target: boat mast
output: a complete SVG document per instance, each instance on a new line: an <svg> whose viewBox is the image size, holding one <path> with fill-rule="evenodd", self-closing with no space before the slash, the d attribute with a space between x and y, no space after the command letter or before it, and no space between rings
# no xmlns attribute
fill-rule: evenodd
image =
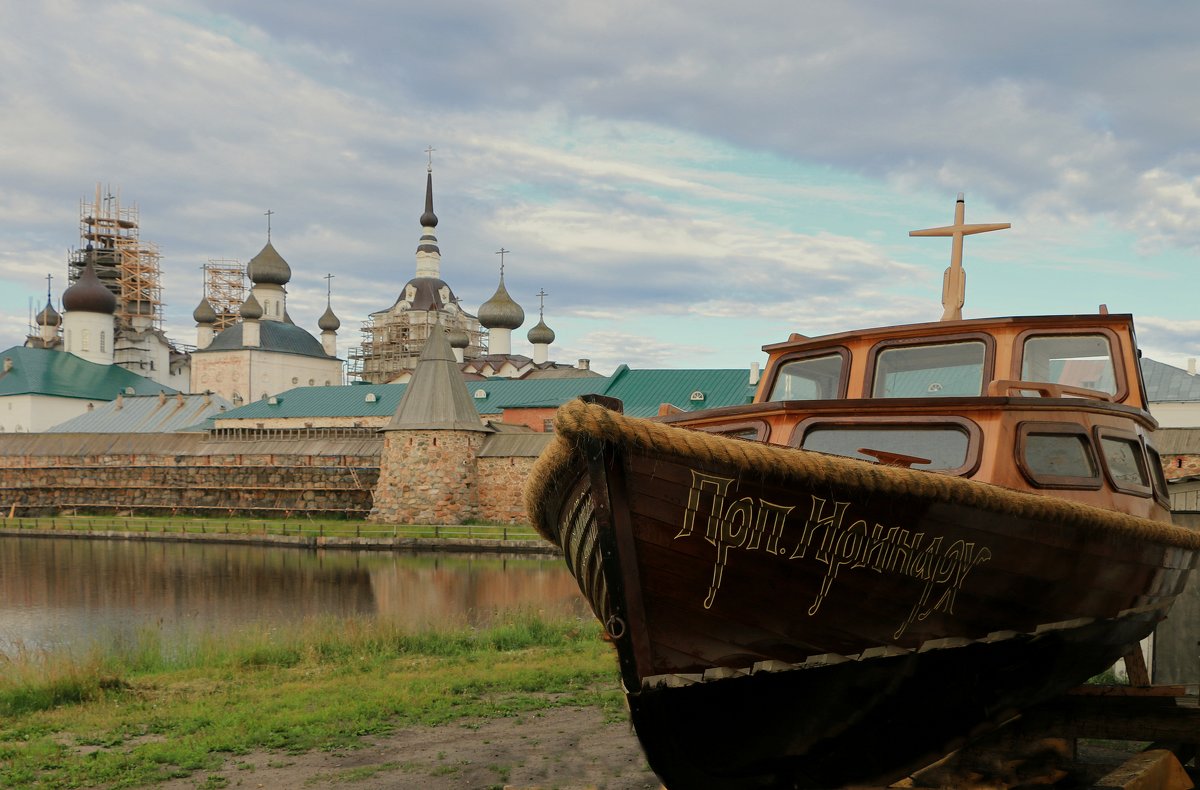
<svg viewBox="0 0 1200 790"><path fill-rule="evenodd" d="M965 272L962 266L963 236L1011 228L1011 223L965 224L965 203L963 193L958 193L955 209L954 225L927 229L910 231L910 237L923 236L953 237L951 264L944 274L942 298L944 310L941 321L962 320L962 309L965 299Z"/></svg>

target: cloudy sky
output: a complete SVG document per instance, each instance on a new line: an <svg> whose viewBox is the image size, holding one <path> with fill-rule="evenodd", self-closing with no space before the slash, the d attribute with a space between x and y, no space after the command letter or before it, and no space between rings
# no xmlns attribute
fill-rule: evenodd
<svg viewBox="0 0 1200 790"><path fill-rule="evenodd" d="M796 331L811 335L873 324L937 319L948 240L907 237L910 229L950 224L956 192L967 193L967 222L1012 222L1012 230L967 238L967 317L1109 310L1134 313L1146 355L1181 366L1200 353L1200 315L1191 296L1200 231L1199 5L1016 1L990 6L957 2L711 2L707 0L399 3L383 0L161 0L157 3L43 0L0 4L0 345L20 344L52 273L58 302L69 250L79 246L79 207L100 182L140 211L142 238L161 248L167 333L190 344L207 259L249 260L266 242L266 210L272 210L272 241L293 268L288 307L295 322L315 332L330 272L343 352L369 313L389 306L413 273L430 145L443 277L472 312L494 292L504 246L508 290L527 312L526 326L514 333L514 352L531 353L524 335L537 320L537 290L547 291L545 321L558 333L552 359L591 358L595 367L743 367L763 358L759 347Z"/></svg>

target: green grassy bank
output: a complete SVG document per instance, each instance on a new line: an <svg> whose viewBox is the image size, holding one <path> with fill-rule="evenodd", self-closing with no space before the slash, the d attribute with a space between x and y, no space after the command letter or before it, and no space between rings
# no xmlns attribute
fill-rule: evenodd
<svg viewBox="0 0 1200 790"><path fill-rule="evenodd" d="M0 528L15 530L64 530L86 532L172 533L193 534L277 535L309 537L418 538L516 540L539 540L536 532L530 525L496 524L430 525L416 524L382 524L356 519L294 517L289 519L261 519L238 516L221 517L171 516L127 516L75 514L49 516L0 518Z"/></svg>
<svg viewBox="0 0 1200 790"><path fill-rule="evenodd" d="M134 787L214 769L230 758L260 749L291 753L359 747L361 737L411 725L441 725L464 719L509 717L554 706L597 706L615 719L624 717L611 647L602 641L595 622L518 616L489 629L408 633L370 622L318 622L289 631L264 630L219 637L201 636L166 650L152 631L132 643L113 645L78 656L20 650L0 655L0 787Z"/></svg>

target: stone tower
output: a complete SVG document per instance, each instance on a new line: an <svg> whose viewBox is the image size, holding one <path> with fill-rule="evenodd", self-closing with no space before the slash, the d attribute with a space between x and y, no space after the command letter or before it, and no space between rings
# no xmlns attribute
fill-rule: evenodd
<svg viewBox="0 0 1200 790"><path fill-rule="evenodd" d="M386 427L378 480L370 520L385 523L426 524L461 524L479 516L477 457L484 440L494 430L483 424L469 396L445 330L440 324L435 323L392 421Z"/></svg>

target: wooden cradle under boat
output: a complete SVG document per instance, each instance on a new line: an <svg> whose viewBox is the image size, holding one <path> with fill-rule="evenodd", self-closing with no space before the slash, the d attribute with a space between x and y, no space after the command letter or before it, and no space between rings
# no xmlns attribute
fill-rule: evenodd
<svg viewBox="0 0 1200 790"><path fill-rule="evenodd" d="M652 767L669 787L829 787L896 776L939 757L973 734L1100 673L1161 621L1196 561L1200 534L1171 525L1137 363L1130 317L1103 315L945 322L791 341L774 346L755 404L643 420L622 416L616 403L573 402L559 410L556 441L539 462L526 494L533 522L563 553L582 590L615 644L633 721ZM1093 348L1096 337L1108 344L1110 369L1100 391L1077 383L1079 371L1094 375L1094 355L1056 361L1052 381L1030 380L1031 359L1053 338L1066 339L1058 348ZM837 359L841 372L807 400L773 400L792 366ZM916 360L929 348L950 349L951 364L936 368L937 382L918 397L927 370L889 360L888 351L905 350ZM975 394L954 394L960 344L977 344ZM1084 457L1061 461L1063 450Z"/></svg>

